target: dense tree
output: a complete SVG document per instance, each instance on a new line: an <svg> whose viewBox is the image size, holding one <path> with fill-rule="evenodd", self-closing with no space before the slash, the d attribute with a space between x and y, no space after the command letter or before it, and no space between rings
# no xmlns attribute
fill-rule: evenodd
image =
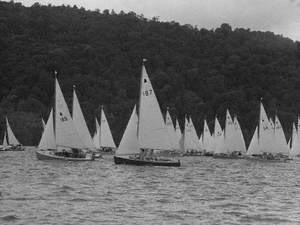
<svg viewBox="0 0 300 225"><path fill-rule="evenodd" d="M75 6L44 6L37 3L27 8L18 3L0 2L0 116L1 120L0 127L2 135L5 115L9 116L12 126L22 143L36 146L41 134L41 116L46 119L53 103L53 92L54 86L53 71L57 70L60 83L69 106L72 102L72 85L76 84L79 99L90 130L94 130L94 117L99 115L100 105L104 105L116 142L118 143L128 120L132 107L137 101L142 58L148 58L146 65L163 112L169 107L172 116L177 116L182 124L185 113L191 115L200 135L204 118L208 118L210 129L216 114L224 124L225 111L228 107L240 120L248 144L258 119L259 98L263 97L269 115L273 117L276 111L283 122L285 131L291 133L291 122L295 120L300 110L300 43L269 32L252 31L241 28L232 29L229 24L223 24L214 30L199 29L190 25L181 25L176 22L160 22L159 18L147 19L132 12L127 13L104 10L89 11Z"/></svg>

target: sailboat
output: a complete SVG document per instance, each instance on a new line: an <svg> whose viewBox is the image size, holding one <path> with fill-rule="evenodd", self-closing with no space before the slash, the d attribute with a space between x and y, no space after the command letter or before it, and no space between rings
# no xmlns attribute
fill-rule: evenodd
<svg viewBox="0 0 300 225"><path fill-rule="evenodd" d="M294 122L293 124L292 138L291 141L292 143L291 144L290 157L295 158L300 157L300 146L298 133L296 129Z"/></svg>
<svg viewBox="0 0 300 225"><path fill-rule="evenodd" d="M184 156L198 156L202 154L197 134L195 129L191 118L189 118L185 117L185 127L183 137L183 144L185 153Z"/></svg>
<svg viewBox="0 0 300 225"><path fill-rule="evenodd" d="M4 136L2 146L2 151L24 151L25 149L20 143L17 139L13 132L11 128L7 117L5 118L6 122L6 129L4 133Z"/></svg>
<svg viewBox="0 0 300 225"><path fill-rule="evenodd" d="M213 157L216 158L222 158L226 157L226 153L227 153L225 146L225 138L224 133L218 120L216 116L215 120L214 137L214 152Z"/></svg>
<svg viewBox="0 0 300 225"><path fill-rule="evenodd" d="M179 152L183 152L183 145L180 143L182 143L181 139L182 141L182 134L178 120L177 118L176 120L176 125L175 129L176 137L176 143L178 147L177 147L179 151Z"/></svg>
<svg viewBox="0 0 300 225"><path fill-rule="evenodd" d="M171 142L171 149L172 147L171 151L178 151L179 149L179 144L177 142L176 130L175 130L173 122L171 117L169 113L169 112L168 108L166 112L165 122L167 129L168 134L170 142Z"/></svg>
<svg viewBox="0 0 300 225"><path fill-rule="evenodd" d="M96 143L97 150L98 149L99 149L103 152L107 152L112 153L116 148L116 147L111 131L108 121L104 112L103 106L101 106L101 119L100 126L98 123L96 118L96 127L97 127L96 131L96 135L94 138L94 143Z"/></svg>
<svg viewBox="0 0 300 225"><path fill-rule="evenodd" d="M276 119L277 123L277 129L273 121L270 119L268 117L262 103L260 101L260 115L257 138L257 143L253 146L250 145L247 154L250 158L254 159L267 160L280 161L284 161L288 160L287 152L288 150L284 135L284 133L282 137L283 132L278 118ZM278 138L280 142L277 148L278 140L275 139ZM276 135L276 128L278 133ZM255 138L257 137L252 137Z"/></svg>
<svg viewBox="0 0 300 225"><path fill-rule="evenodd" d="M202 138L202 147L204 152L203 155L206 156L212 156L213 154L213 145L212 147L213 143L212 136L211 134L206 120L204 120L204 124Z"/></svg>
<svg viewBox="0 0 300 225"><path fill-rule="evenodd" d="M156 97L150 80L143 63L142 68L140 91L139 110L138 120L134 109L123 136L119 147L114 157L114 163L119 164L145 165L158 166L180 166L180 161L166 158L157 158L154 151L167 151L171 149L171 143L165 123ZM132 151L134 156L132 156L131 151ZM124 152L128 152L125 155Z"/></svg>
<svg viewBox="0 0 300 225"><path fill-rule="evenodd" d="M93 153L89 152L89 146L87 146L78 133L76 126L75 126L67 105L64 98L60 87L58 82L55 77L55 104L54 113L51 111L43 134L39 145L40 147L36 154L37 158L41 160L54 160L77 161L89 161L94 160ZM53 120L56 122L53 124Z"/></svg>
<svg viewBox="0 0 300 225"><path fill-rule="evenodd" d="M237 116L234 116L234 120L233 120L235 131L235 138L236 136L235 144L235 148L234 146L235 151L239 152L243 155L246 155L246 146L244 138L241 127L237 118Z"/></svg>

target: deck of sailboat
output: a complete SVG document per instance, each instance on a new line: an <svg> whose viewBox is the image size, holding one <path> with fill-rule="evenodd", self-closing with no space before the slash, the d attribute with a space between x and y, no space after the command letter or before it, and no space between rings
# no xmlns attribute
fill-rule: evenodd
<svg viewBox="0 0 300 225"><path fill-rule="evenodd" d="M45 151L39 150L40 151L36 151L36 155L39 160L55 160L72 161L76 161L80 162L89 161L94 161L94 159L93 157L89 158L79 158L67 157L54 155L53 152L49 151Z"/></svg>

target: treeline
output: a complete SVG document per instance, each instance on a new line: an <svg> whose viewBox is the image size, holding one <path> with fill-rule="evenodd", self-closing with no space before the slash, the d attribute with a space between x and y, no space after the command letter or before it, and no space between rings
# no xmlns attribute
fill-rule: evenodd
<svg viewBox="0 0 300 225"><path fill-rule="evenodd" d="M100 105L103 105L112 129L115 140L118 143L124 130L133 106L137 102L142 58L148 58L146 66L164 114L168 106L172 116L177 116L182 124L185 114L191 115L199 135L202 129L204 117L212 130L216 114L224 124L226 107L238 117L248 144L258 120L259 99L263 96L263 101L270 116L277 112L287 133L291 133L291 122L295 121L300 110L300 43L269 32L252 31L241 28L232 29L227 23L213 30L199 29L190 25L181 25L176 22L161 22L157 18L147 19L132 12L127 13L104 10L89 11L75 6L43 6L37 3L27 8L18 3L0 1L0 136L4 128L4 116L8 115L12 127L20 141L26 145L37 145L42 131L41 116L46 120L53 103L54 82L53 75L54 70L58 70L58 79L71 110L72 100L72 84L76 85L79 99L90 130L94 131L94 117L100 113Z"/></svg>

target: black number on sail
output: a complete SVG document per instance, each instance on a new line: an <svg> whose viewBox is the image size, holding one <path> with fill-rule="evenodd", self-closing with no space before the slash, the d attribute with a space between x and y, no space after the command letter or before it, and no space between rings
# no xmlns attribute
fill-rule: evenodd
<svg viewBox="0 0 300 225"><path fill-rule="evenodd" d="M144 96L150 96L152 94L152 90L146 90L142 93L143 95Z"/></svg>

